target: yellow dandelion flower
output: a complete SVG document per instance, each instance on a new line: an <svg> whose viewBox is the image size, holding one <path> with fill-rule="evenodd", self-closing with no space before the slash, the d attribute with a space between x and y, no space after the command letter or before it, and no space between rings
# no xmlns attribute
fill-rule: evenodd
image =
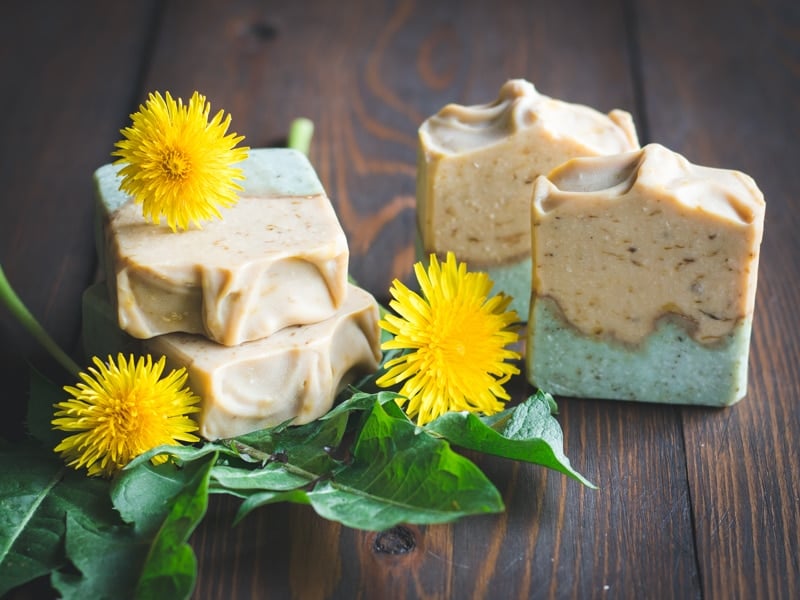
<svg viewBox="0 0 800 600"><path fill-rule="evenodd" d="M435 255L431 255L428 272L420 262L413 266L422 291L422 297L395 279L390 292L393 297L390 306L399 316L388 314L379 324L395 337L382 345L383 349L401 349L407 352L386 362L386 372L376 381L381 388L403 383L399 392L405 399L400 404L408 404L406 411L422 425L449 411L468 411L492 414L503 409L501 401L510 399L503 386L519 369L506 361L521 358L518 353L505 347L518 341L518 334L512 328L518 320L516 311L506 311L512 298L501 294L488 299L493 283L485 272L467 272L466 263L457 264L454 253L449 253L441 266Z"/></svg>
<svg viewBox="0 0 800 600"><path fill-rule="evenodd" d="M116 364L110 355L106 364L96 357L92 360L96 367L80 374L81 382L64 388L73 398L55 404L57 410L51 425L56 429L72 433L55 448L70 466L76 469L87 468L89 475L111 476L138 455L160 445L199 441L198 437L191 433L199 428L188 414L200 411L196 404L200 399L184 386L188 377L184 368L174 370L162 379L165 363L164 357L154 364L149 355L134 362L133 355L127 360L119 353ZM157 464L167 461L166 455L159 455L152 460Z"/></svg>
<svg viewBox="0 0 800 600"><path fill-rule="evenodd" d="M243 188L233 180L245 178L242 169L231 166L247 157L248 147L234 147L245 137L226 133L232 117L219 111L209 123L210 104L203 95L195 92L186 106L180 98L176 101L167 91L165 99L157 92L150 94L146 104L131 116L132 125L121 130L125 139L114 144L118 149L111 154L120 158L113 164L124 165L120 172L122 179L120 190L132 196L136 202L141 204L144 217L157 224L164 215L171 230L188 228L190 221L199 227L203 221L221 217L218 207L230 207L238 201L237 192Z"/></svg>

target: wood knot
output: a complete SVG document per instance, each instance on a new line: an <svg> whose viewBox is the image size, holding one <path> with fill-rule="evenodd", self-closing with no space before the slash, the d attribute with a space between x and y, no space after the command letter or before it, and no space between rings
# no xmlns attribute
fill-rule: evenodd
<svg viewBox="0 0 800 600"><path fill-rule="evenodd" d="M268 21L259 21L251 24L249 28L250 34L255 38L261 41L270 41L276 38L279 32L279 27L275 24Z"/></svg>
<svg viewBox="0 0 800 600"><path fill-rule="evenodd" d="M413 532L406 527L400 525L379 533L375 538L372 547L373 551L379 554L400 555L407 554L413 551L416 547L416 540Z"/></svg>

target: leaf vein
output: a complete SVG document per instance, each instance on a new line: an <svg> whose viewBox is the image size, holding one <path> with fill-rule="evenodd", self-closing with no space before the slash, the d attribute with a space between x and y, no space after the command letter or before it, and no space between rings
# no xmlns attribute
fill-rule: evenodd
<svg viewBox="0 0 800 600"><path fill-rule="evenodd" d="M20 537L42 503L49 493L61 479L64 473L64 468L58 470L47 486L42 489L35 499L29 510L14 532L12 532L8 539L8 543L2 548L0 548L0 564L5 560L14 544Z"/></svg>

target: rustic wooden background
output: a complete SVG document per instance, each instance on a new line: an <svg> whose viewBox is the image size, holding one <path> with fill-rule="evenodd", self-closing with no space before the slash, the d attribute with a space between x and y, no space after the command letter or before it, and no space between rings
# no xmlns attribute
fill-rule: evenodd
<svg viewBox="0 0 800 600"><path fill-rule="evenodd" d="M281 144L291 118L307 115L318 125L311 158L335 204L351 244L353 274L367 289L384 298L392 277L408 278L413 258L415 131L421 120L447 102L488 102L506 78L527 77L545 94L607 110L618 106L634 113L642 142L657 141L702 164L739 169L752 175L765 193L768 205L752 346L749 397L725 410L559 399L566 449L575 466L601 487L597 492L540 468L484 458L478 461L502 491L508 511L447 526L408 528L416 546L402 555L386 552L408 541L344 528L318 518L310 509L278 505L262 509L233 529L234 501L214 498L207 519L192 539L201 565L196 598L800 598L800 387L799 358L800 256L800 6L796 0L672 0L425 2L384 0L292 2L181 0L122 2L5 2L0 28L0 262L23 299L62 346L77 351L81 291L93 279L96 266L92 241L92 170L105 162L129 115L152 89L188 97L196 88L234 116L233 127L252 146ZM64 376L6 313L0 314L3 435L20 436L29 362L58 379ZM531 392L521 380L514 390L518 398Z"/></svg>

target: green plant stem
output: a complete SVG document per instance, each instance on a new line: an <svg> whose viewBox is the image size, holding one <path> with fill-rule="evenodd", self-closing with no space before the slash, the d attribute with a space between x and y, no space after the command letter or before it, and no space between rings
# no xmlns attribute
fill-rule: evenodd
<svg viewBox="0 0 800 600"><path fill-rule="evenodd" d="M308 157L311 142L314 130L314 124L309 118L298 118L291 121L287 142L287 147L298 150Z"/></svg>
<svg viewBox="0 0 800 600"><path fill-rule="evenodd" d="M0 298L19 322L28 330L44 349L48 351L66 370L77 377L81 370L79 366L59 347L30 312L14 291L7 279L0 264Z"/></svg>
<svg viewBox="0 0 800 600"><path fill-rule="evenodd" d="M245 454L255 460L266 464L272 460L272 454L264 452L245 444L235 439L229 439L228 442L235 450L241 454Z"/></svg>
<svg viewBox="0 0 800 600"><path fill-rule="evenodd" d="M234 449L241 454L244 454L264 464L275 461L275 455L258 450L235 439L230 439L229 442ZM287 472L307 478L310 481L318 480L319 476L287 462L280 461L282 466Z"/></svg>

